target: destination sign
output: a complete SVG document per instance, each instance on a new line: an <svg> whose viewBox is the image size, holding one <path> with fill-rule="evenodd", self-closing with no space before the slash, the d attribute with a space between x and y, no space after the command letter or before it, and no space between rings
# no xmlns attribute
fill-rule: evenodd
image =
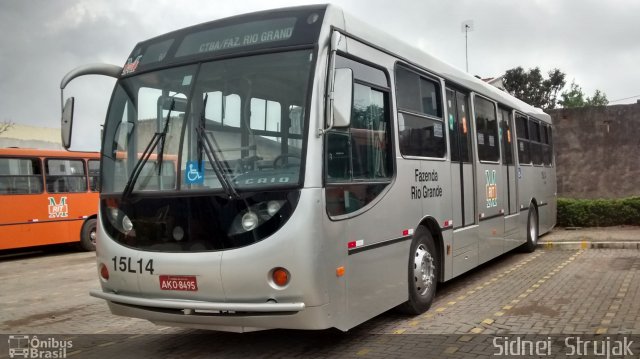
<svg viewBox="0 0 640 359"><path fill-rule="evenodd" d="M317 42L322 25L326 5L317 5L296 9L243 15L232 18L217 20L168 33L137 44L129 56L123 69L122 76L132 76L142 72L168 65L174 66L192 61L213 59L221 55L260 49L290 47L304 45L309 46Z"/></svg>
<svg viewBox="0 0 640 359"><path fill-rule="evenodd" d="M295 24L297 19L294 17L275 19L256 21L224 27L211 29L193 33L186 36L176 52L176 57L207 53L244 47L279 41L289 40L293 35Z"/></svg>

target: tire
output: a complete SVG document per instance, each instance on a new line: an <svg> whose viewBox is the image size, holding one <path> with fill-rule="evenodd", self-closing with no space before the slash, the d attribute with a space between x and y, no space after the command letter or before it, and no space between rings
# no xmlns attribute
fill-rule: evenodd
<svg viewBox="0 0 640 359"><path fill-rule="evenodd" d="M401 305L398 309L405 314L416 315L420 314L428 310L432 303L436 293L437 281L439 277L439 262L435 244L430 232L425 227L419 227L412 242L408 266L408 280L409 300Z"/></svg>
<svg viewBox="0 0 640 359"><path fill-rule="evenodd" d="M92 218L87 220L84 224L81 230L80 248L85 251L95 251L95 245L97 229L97 220Z"/></svg>
<svg viewBox="0 0 640 359"><path fill-rule="evenodd" d="M521 246L522 251L527 253L531 253L535 251L537 244L539 233L538 219L538 215L536 207L531 203L529 210L528 218L527 223L527 242Z"/></svg>

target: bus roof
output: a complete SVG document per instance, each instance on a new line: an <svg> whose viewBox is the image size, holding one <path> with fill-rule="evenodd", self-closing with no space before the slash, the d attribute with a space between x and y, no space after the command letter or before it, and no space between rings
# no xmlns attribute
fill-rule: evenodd
<svg viewBox="0 0 640 359"><path fill-rule="evenodd" d="M385 33L334 5L328 5L326 18L328 19L339 17L344 18L344 29L346 33L362 40L384 51L402 59L408 63L429 73L442 77L451 83L462 87L487 97L505 106L549 123L551 122L551 117L540 109L532 106L485 82L410 45L404 41ZM335 16L328 16L332 11ZM366 39L376 39L370 42Z"/></svg>
<svg viewBox="0 0 640 359"><path fill-rule="evenodd" d="M5 157L9 156L22 157L35 157L70 158L86 158L99 159L99 152L74 152L63 150L38 149L26 148L17 148L12 147L8 148L0 148L0 156Z"/></svg>
<svg viewBox="0 0 640 359"><path fill-rule="evenodd" d="M407 43L403 40L392 36L350 14L334 4L323 4L281 8L237 15L191 26L160 35L136 44L127 62L133 61L137 57L152 51L156 57L144 56L144 58L157 58L158 46L163 47L169 54L161 60L154 60L150 63L144 63L152 60L142 60L139 64L135 62L132 72L124 71L123 76L155 67L188 61L200 56L195 52L191 55L179 55L180 48L176 49L178 44L184 45L189 36L197 35L198 32L214 31L218 28L231 28L235 25L246 22L255 23L263 19L277 19L286 16L294 16L304 20L311 13L318 12L324 23L324 27L331 26L341 29L347 34L373 46L427 72L443 78L449 82L489 98L505 106L549 123L551 122L551 117L540 109L532 106L489 84ZM290 40L284 41L280 45L293 45L313 42L312 35L318 30L295 33ZM254 49L264 48L269 43L259 43ZM225 50L220 50L217 55L224 54ZM176 44L172 46L175 39Z"/></svg>

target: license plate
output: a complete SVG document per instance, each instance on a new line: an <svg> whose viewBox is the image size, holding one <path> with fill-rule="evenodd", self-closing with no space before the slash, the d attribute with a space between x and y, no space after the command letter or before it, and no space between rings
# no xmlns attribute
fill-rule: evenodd
<svg viewBox="0 0 640 359"><path fill-rule="evenodd" d="M187 276L165 275L160 275L160 290L185 291L198 291L196 276Z"/></svg>

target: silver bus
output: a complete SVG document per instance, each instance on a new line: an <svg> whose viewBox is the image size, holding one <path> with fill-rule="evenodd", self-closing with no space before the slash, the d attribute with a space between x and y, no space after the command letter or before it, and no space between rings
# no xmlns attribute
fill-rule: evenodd
<svg viewBox="0 0 640 359"><path fill-rule="evenodd" d="M97 250L98 275L102 289L91 291L92 296L106 300L113 314L146 319L157 324L228 331L248 331L272 328L316 329L335 328L345 331L395 306L414 315L428 310L438 285L515 248L534 251L539 234L547 232L556 224L556 185L550 116L541 111L370 26L329 4L273 10L231 17L171 32L137 44L122 67L107 64L82 66L64 76L61 89L79 75L100 74L117 78L104 124L101 161L102 171ZM74 99L69 98L62 108L62 135L65 146L70 146Z"/></svg>

